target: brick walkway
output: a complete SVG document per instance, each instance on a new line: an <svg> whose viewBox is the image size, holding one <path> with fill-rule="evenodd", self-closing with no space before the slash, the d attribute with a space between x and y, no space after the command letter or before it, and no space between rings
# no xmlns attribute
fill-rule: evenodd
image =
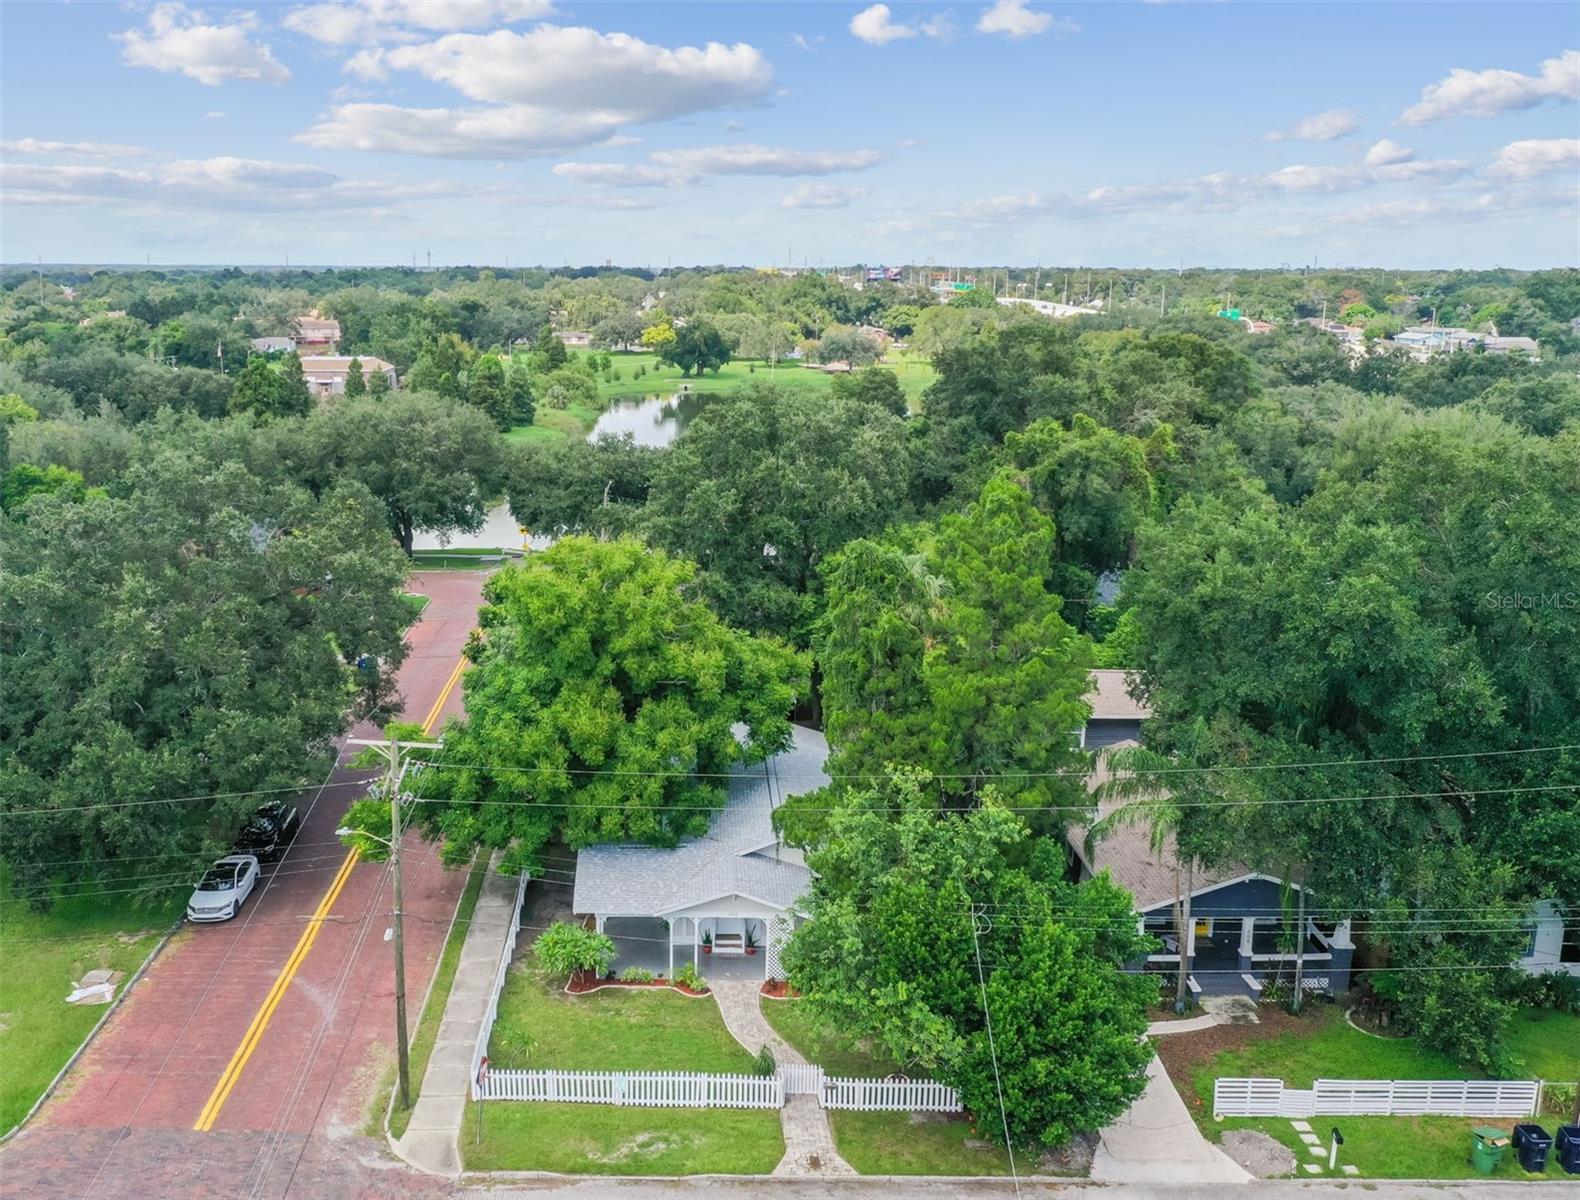
<svg viewBox="0 0 1580 1200"><path fill-rule="evenodd" d="M818 1098L805 1093L786 1097L786 1105L779 1111L786 1152L772 1174L779 1176L853 1176L857 1172L839 1156L826 1114ZM762 1016L759 994L760 983L745 981L709 981L727 1028L733 1037L755 1055L767 1044L779 1064L805 1064L805 1058L778 1035Z"/></svg>

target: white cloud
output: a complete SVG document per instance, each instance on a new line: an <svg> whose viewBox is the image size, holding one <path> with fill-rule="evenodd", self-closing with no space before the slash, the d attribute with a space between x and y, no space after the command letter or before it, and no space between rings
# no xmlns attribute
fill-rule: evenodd
<svg viewBox="0 0 1580 1200"><path fill-rule="evenodd" d="M1572 101L1580 99L1580 51L1566 50L1560 56L1543 60L1539 75L1525 75L1515 71L1497 68L1478 71L1455 68L1442 80L1423 89L1421 100L1401 114L1403 124L1418 125L1456 116L1494 116L1531 108L1549 99Z"/></svg>
<svg viewBox="0 0 1580 1200"><path fill-rule="evenodd" d="M21 139L0 141L0 153L23 154L58 154L88 157L131 157L147 154L146 149L133 145L111 143L55 141L26 137Z"/></svg>
<svg viewBox="0 0 1580 1200"><path fill-rule="evenodd" d="M1342 138L1356 131L1360 125L1357 116L1352 110L1338 110L1326 111L1303 118L1287 130L1273 131L1265 135L1265 140L1272 141L1295 140L1327 141Z"/></svg>
<svg viewBox="0 0 1580 1200"><path fill-rule="evenodd" d="M1366 165L1375 167L1407 162L1415 157L1415 152L1389 139L1384 138L1373 144L1367 151L1363 160Z"/></svg>
<svg viewBox="0 0 1580 1200"><path fill-rule="evenodd" d="M393 209L415 199L443 196L460 190L460 185L442 181L411 185L372 180L346 181L334 173L315 166L223 156L198 160L184 160L135 169L111 167L0 163L0 181L7 203L148 204L163 212L178 204L183 210L307 212Z"/></svg>
<svg viewBox="0 0 1580 1200"><path fill-rule="evenodd" d="M1512 142L1502 147L1487 173L1501 178L1524 179L1555 171L1566 170L1573 172L1580 169L1580 138L1564 139L1529 139Z"/></svg>
<svg viewBox="0 0 1580 1200"><path fill-rule="evenodd" d="M840 208L849 206L853 201L863 198L867 194L864 188L809 183L803 184L782 198L781 206L787 208Z"/></svg>
<svg viewBox="0 0 1580 1200"><path fill-rule="evenodd" d="M276 59L268 45L252 41L248 35L257 28L256 15L250 12L227 13L228 25L210 24L204 14L179 2L157 4L148 17L146 30L130 30L115 36L122 44L122 59L128 65L152 68L164 72L178 72L205 85L216 86L231 80L283 84L292 77L288 69Z"/></svg>
<svg viewBox="0 0 1580 1200"><path fill-rule="evenodd" d="M350 103L336 106L328 118L296 136L296 140L319 149L350 149L464 159L514 157L553 153L606 141L619 127L623 118L606 113L570 114L532 106L415 109L380 103Z"/></svg>
<svg viewBox="0 0 1580 1200"><path fill-rule="evenodd" d="M977 32L988 34L1002 34L1017 40L1045 32L1052 28L1065 33L1079 32L1079 26L1069 20L1060 20L1056 23L1051 13L1029 10L1026 6L1027 0L998 0L983 12L976 25Z"/></svg>
<svg viewBox="0 0 1580 1200"><path fill-rule="evenodd" d="M220 110L211 110L205 113L205 119L215 120L224 119L229 115L225 112Z"/></svg>
<svg viewBox="0 0 1580 1200"><path fill-rule="evenodd" d="M565 162L553 167L554 174L580 182L611 187L677 187L693 184L707 177L730 175L790 176L828 174L866 169L881 161L884 156L877 150L833 151L803 151L746 144L657 151L649 155L648 164Z"/></svg>
<svg viewBox="0 0 1580 1200"><path fill-rule="evenodd" d="M368 78L382 78L391 71L409 71L453 87L468 98L491 106L418 109L374 103L341 104L297 139L318 148L349 148L464 158L514 156L553 152L605 141L627 125L661 121L718 108L743 107L759 103L772 87L773 70L759 51L747 44L665 48L623 33L604 34L588 28L544 25L523 34L502 29L486 35L452 34L427 43L363 51L347 62L347 69Z"/></svg>
<svg viewBox="0 0 1580 1200"><path fill-rule="evenodd" d="M283 20L287 27L320 42L335 45L415 40L424 34L457 32L544 18L555 12L548 0L355 0L351 2L314 4L292 9Z"/></svg>
<svg viewBox="0 0 1580 1200"><path fill-rule="evenodd" d="M817 44L825 40L824 35L807 36L800 33L792 33L791 42L800 50L811 52Z"/></svg>
<svg viewBox="0 0 1580 1200"><path fill-rule="evenodd" d="M877 3L856 14L849 23L850 32L859 39L872 45L882 45L893 41L917 36L917 30L912 27L896 23L891 18L891 10L887 4Z"/></svg>
<svg viewBox="0 0 1580 1200"><path fill-rule="evenodd" d="M930 38L947 40L953 37L956 32L956 26L950 13L946 11L924 19L918 27L919 31L924 35Z"/></svg>

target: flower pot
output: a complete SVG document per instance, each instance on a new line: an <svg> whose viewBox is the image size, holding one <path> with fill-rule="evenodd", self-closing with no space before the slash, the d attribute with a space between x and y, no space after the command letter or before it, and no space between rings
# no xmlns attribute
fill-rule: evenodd
<svg viewBox="0 0 1580 1200"><path fill-rule="evenodd" d="M744 951L747 956L753 956L758 952L756 947L747 946Z"/></svg>
<svg viewBox="0 0 1580 1200"><path fill-rule="evenodd" d="M713 948L709 945L705 945L701 947L702 954L706 955L711 954Z"/></svg>

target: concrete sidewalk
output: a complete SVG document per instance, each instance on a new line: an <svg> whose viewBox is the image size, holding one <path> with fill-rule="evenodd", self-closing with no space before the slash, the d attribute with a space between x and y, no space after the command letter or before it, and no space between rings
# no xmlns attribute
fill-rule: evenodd
<svg viewBox="0 0 1580 1200"><path fill-rule="evenodd" d="M403 1160L424 1171L454 1178L463 1170L457 1144L469 1095L473 1052L490 1004L497 967L513 929L520 879L497 874L498 853L490 863L463 946L453 984L407 1131L394 1147Z"/></svg>
<svg viewBox="0 0 1580 1200"><path fill-rule="evenodd" d="M1251 1175L1201 1135L1160 1061L1155 1055L1147 1067L1148 1081L1145 1091L1124 1115L1102 1131L1090 1174L1093 1181L1116 1183L1246 1183Z"/></svg>

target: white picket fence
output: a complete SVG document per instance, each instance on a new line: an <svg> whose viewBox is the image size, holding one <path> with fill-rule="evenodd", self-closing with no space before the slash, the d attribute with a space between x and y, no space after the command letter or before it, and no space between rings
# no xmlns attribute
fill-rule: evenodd
<svg viewBox="0 0 1580 1200"><path fill-rule="evenodd" d="M1316 1080L1311 1089L1286 1088L1281 1080L1264 1078L1218 1078L1214 1090L1214 1116L1276 1116L1433 1115L1508 1118L1534 1115L1539 1101L1540 1085L1537 1081Z"/></svg>
<svg viewBox="0 0 1580 1200"><path fill-rule="evenodd" d="M470 1085L472 1100L485 1098L479 1088L479 1076L497 1015L498 1002L514 952L515 944L521 925L523 901L529 875L525 870L520 874L509 936L505 940L490 995L488 1010L480 1027L471 1062Z"/></svg>
<svg viewBox="0 0 1580 1200"><path fill-rule="evenodd" d="M494 1100L547 1101L657 1107L778 1109L784 1106L784 1081L778 1076L763 1076L670 1072L610 1072L502 1069L490 1071L478 1098Z"/></svg>
<svg viewBox="0 0 1580 1200"><path fill-rule="evenodd" d="M947 1085L930 1080L871 1079L826 1077L820 1102L825 1109L850 1109L866 1111L904 1111L959 1112L962 1108L958 1093Z"/></svg>

